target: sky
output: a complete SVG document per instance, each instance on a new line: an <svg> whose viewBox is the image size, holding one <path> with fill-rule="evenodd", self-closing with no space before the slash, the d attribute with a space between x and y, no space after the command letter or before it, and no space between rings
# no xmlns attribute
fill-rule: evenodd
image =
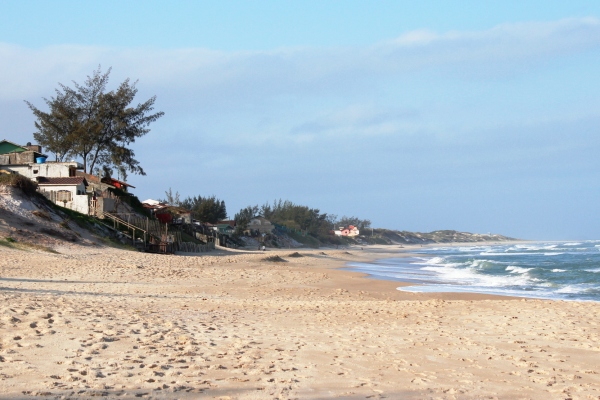
<svg viewBox="0 0 600 400"><path fill-rule="evenodd" d="M310 1L52 1L0 1L0 138L23 144L33 140L34 118L24 99L43 109L43 98L52 96L59 84L81 83L100 65L103 70L112 67L109 90L128 78L137 81L139 103L156 96L155 110L166 112L132 147L147 175L127 177L139 199L164 198L169 187L183 197L215 195L225 201L231 217L243 207L285 199L332 214L370 219L374 227L425 232L441 229L500 234L531 240L600 239L600 134L600 1Z"/></svg>

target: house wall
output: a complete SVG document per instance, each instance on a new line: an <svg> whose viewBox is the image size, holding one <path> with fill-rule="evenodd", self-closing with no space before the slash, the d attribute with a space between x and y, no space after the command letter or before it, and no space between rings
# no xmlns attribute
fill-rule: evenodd
<svg viewBox="0 0 600 400"><path fill-rule="evenodd" d="M101 197L97 198L97 209L98 211L107 212L114 212L115 210L115 199L111 198L106 198Z"/></svg>
<svg viewBox="0 0 600 400"><path fill-rule="evenodd" d="M85 187L83 184L75 185L42 185L39 186L40 192L56 204L63 207L68 208L86 215L89 214L89 196L85 192ZM57 193L62 190L71 192L71 201L60 201L57 197ZM85 193L83 194L77 194L79 193Z"/></svg>
<svg viewBox="0 0 600 400"><path fill-rule="evenodd" d="M258 232L262 233L270 233L273 231L274 227L269 221L263 218L253 218L249 223L247 227L247 229L260 231Z"/></svg>
<svg viewBox="0 0 600 400"><path fill-rule="evenodd" d="M0 165L7 165L24 164L31 163L35 162L35 153L32 151L23 151L21 152L17 152L5 154L0 155Z"/></svg>
<svg viewBox="0 0 600 400"><path fill-rule="evenodd" d="M30 179L34 179L37 177L69 177L75 175L70 175L70 169L78 168L78 163L71 162L67 163L45 163L41 164L33 163L29 163L22 165L4 165L3 169L20 174ZM0 165L3 165L2 160L0 160Z"/></svg>
<svg viewBox="0 0 600 400"><path fill-rule="evenodd" d="M348 229L336 230L334 231L335 235L342 236L347 236L351 237L358 236L359 234L359 230L355 227L352 229Z"/></svg>
<svg viewBox="0 0 600 400"><path fill-rule="evenodd" d="M88 215L89 213L89 196L87 195L76 195L71 203L72 204L67 203L67 208L69 208L80 213Z"/></svg>

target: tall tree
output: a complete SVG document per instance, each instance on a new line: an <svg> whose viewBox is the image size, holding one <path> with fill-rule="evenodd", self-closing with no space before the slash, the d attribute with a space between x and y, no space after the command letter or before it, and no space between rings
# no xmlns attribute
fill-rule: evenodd
<svg viewBox="0 0 600 400"><path fill-rule="evenodd" d="M258 205L254 206L249 206L245 208L240 210L239 212L235 214L234 219L236 222L237 229L237 233L240 234L245 230L248 224L253 217L257 215L259 209Z"/></svg>
<svg viewBox="0 0 600 400"><path fill-rule="evenodd" d="M165 190L166 199L159 199L160 202L163 202L168 204L172 206L178 206L176 207L182 206L186 208L189 208L184 205L183 205L180 199L180 195L178 191L174 194L173 193L171 188L168 189L170 190L166 191Z"/></svg>
<svg viewBox="0 0 600 400"><path fill-rule="evenodd" d="M48 151L54 153L56 161L62 162L65 158L71 154L74 145L75 135L72 134L75 130L76 117L74 113L74 98L65 93L56 90L56 97L44 98L44 102L48 105L50 112L46 113L36 108L30 103L26 102L36 117L35 126L37 130L33 135L38 144Z"/></svg>
<svg viewBox="0 0 600 400"><path fill-rule="evenodd" d="M150 124L162 116L163 112L154 112L155 95L143 103L132 105L138 90L136 86L137 82L132 83L127 79L115 90L106 92L111 68L104 74L99 66L86 80L83 85L73 82L73 88L59 83L60 89L56 90L56 98L44 99L49 108L49 112L44 112L27 102L37 119L36 126L38 130L33 136L38 142L57 154L78 156L82 158L85 172L94 170L95 165L115 166L119 170L146 175L130 146L138 138L148 133Z"/></svg>
<svg viewBox="0 0 600 400"><path fill-rule="evenodd" d="M214 196L207 197L199 196L189 197L183 200L180 205L185 208L191 210L194 218L202 222L215 223L226 218L227 216L226 206L224 200L220 200Z"/></svg>

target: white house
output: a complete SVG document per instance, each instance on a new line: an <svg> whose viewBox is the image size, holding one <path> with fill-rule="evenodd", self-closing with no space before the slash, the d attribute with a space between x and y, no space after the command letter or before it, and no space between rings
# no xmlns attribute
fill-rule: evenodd
<svg viewBox="0 0 600 400"><path fill-rule="evenodd" d="M26 163L14 165L8 165L2 166L5 170L22 175L30 179L35 180L39 177L52 177L56 178L75 177L77 170L83 170L83 166L81 163L73 161L69 162L48 162L46 161L42 163Z"/></svg>
<svg viewBox="0 0 600 400"><path fill-rule="evenodd" d="M348 226L350 227L340 227L339 230L335 230L334 233L339 236L343 236L354 237L359 235L359 229L356 227L352 225Z"/></svg>
<svg viewBox="0 0 600 400"><path fill-rule="evenodd" d="M39 191L50 200L56 204L84 214L89 214L89 197L86 192L87 181L82 177L40 177L36 178L38 185Z"/></svg>

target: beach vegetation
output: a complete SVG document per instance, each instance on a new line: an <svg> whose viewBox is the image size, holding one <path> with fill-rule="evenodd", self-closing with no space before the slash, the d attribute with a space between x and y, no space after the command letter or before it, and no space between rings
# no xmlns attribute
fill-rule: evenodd
<svg viewBox="0 0 600 400"><path fill-rule="evenodd" d="M42 251L56 254L60 254L52 248L36 244L24 242L19 242L11 237L6 237L2 239L0 237L0 246L18 250L27 251Z"/></svg>
<svg viewBox="0 0 600 400"><path fill-rule="evenodd" d="M9 186L21 189L26 195L31 196L35 195L37 190L37 183L29 179L22 175L18 174L0 174L0 186Z"/></svg>
<svg viewBox="0 0 600 400"><path fill-rule="evenodd" d="M138 214L145 216L150 216L149 211L145 208L141 202L138 197L121 189L114 187L116 188L108 188L108 191L112 193L116 196L123 202L127 204L133 208Z"/></svg>
<svg viewBox="0 0 600 400"><path fill-rule="evenodd" d="M213 195L205 197L200 195L196 196L189 196L182 200L178 190L174 194L171 188L165 192L166 198L158 200L172 206L179 207L192 211L192 218L199 221L213 224L227 218L227 213L225 201L220 199Z"/></svg>
<svg viewBox="0 0 600 400"><path fill-rule="evenodd" d="M338 220L335 221L335 227L347 227L351 225L357 227L361 234L365 234L367 229L370 229L371 225L371 221L367 219L361 219L357 217L352 216L352 217L343 216Z"/></svg>
<svg viewBox="0 0 600 400"><path fill-rule="evenodd" d="M184 208L192 211L192 216L193 218L202 222L207 222L213 224L219 221L227 218L227 213L225 201L219 199L215 196L204 197L199 195L200 196L189 197L180 202L180 206Z"/></svg>
<svg viewBox="0 0 600 400"><path fill-rule="evenodd" d="M153 112L156 96L136 105L132 104L138 91L136 82L126 79L114 90L108 91L107 87L111 69L103 73L99 67L81 84L74 81L72 88L60 83L53 97L43 99L48 109L43 111L27 101L26 102L36 118L35 125L37 130L33 135L36 141L49 151L54 153L58 161L72 157L80 157L83 161L84 172L94 171L96 166L104 165L109 168L113 166L124 173L128 171L137 174L146 175L130 146L134 141L150 132L149 125L163 116L164 112Z"/></svg>
<svg viewBox="0 0 600 400"><path fill-rule="evenodd" d="M179 192L177 190L174 194L171 187L169 190L165 192L165 199L159 199L160 202L168 204L172 206L174 206L178 207L182 206Z"/></svg>
<svg viewBox="0 0 600 400"><path fill-rule="evenodd" d="M297 204L290 201L281 199L273 202L272 204L266 203L261 206L248 206L240 210L235 216L238 234L242 234L247 227L251 219L257 215L261 215L272 223L280 227L291 238L307 246L316 248L322 245L342 245L346 243L340 238L334 235L333 231L339 218L334 214L322 213L319 209ZM355 221L363 226L370 226L370 220L363 220L353 217L342 217L348 220Z"/></svg>
<svg viewBox="0 0 600 400"><path fill-rule="evenodd" d="M237 213L235 214L234 219L236 222L236 233L240 236L247 227L251 219L259 213L259 209L258 204L254 206L248 206L242 209Z"/></svg>
<svg viewBox="0 0 600 400"><path fill-rule="evenodd" d="M51 217L47 212L39 210L36 210L32 211L32 214L38 217L48 221L51 221L52 219Z"/></svg>

